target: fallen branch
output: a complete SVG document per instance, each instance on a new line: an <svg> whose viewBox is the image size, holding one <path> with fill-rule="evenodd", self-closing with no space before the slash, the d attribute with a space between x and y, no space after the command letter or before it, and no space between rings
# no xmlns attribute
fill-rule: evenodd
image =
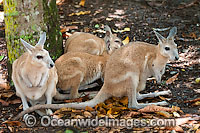
<svg viewBox="0 0 200 133"><path fill-rule="evenodd" d="M191 3L183 5L184 6L180 6L176 9L182 9L191 7L197 4L199 4L199 0L195 0L191 2Z"/></svg>

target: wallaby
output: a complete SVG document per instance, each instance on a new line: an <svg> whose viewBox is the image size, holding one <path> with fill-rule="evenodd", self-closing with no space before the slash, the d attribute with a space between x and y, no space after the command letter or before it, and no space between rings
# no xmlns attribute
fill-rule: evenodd
<svg viewBox="0 0 200 133"><path fill-rule="evenodd" d="M76 32L69 37L66 42L65 45L64 53L71 52L83 52L95 55L102 55L105 50L105 49L109 49L106 51L111 52L108 54L112 53L113 50L117 49L122 45L122 41L119 38L112 34L110 27L106 25L104 29L106 31L106 35L105 35L104 39L102 39L96 36L89 33L80 32Z"/></svg>
<svg viewBox="0 0 200 133"><path fill-rule="evenodd" d="M48 51L43 48L46 40L46 34L44 31L40 36L39 42L34 46L33 46L22 39L20 39L27 51L17 59L14 62L12 66L12 79L14 83L14 85L16 89L16 95L20 97L22 101L23 106L23 110L30 108L27 102L28 100L31 104L33 106L37 104L51 104L52 102L52 97L56 95L56 86L58 79L57 73L55 68L54 63L49 55ZM38 110L36 112L40 115L44 115L44 113ZM45 112L48 114L52 114L52 112L50 109Z"/></svg>
<svg viewBox="0 0 200 133"><path fill-rule="evenodd" d="M85 87L90 88L94 87L98 84L97 83L92 84L88 86L88 84L89 84L95 81L100 78L103 79L107 60L111 54L110 51L104 51L102 55L94 55L82 52L68 52L63 55L56 60L55 65L57 69L58 77L58 82L57 87L63 90L70 90L70 96L68 97L64 96L60 95L55 97L57 99L71 99L78 98L79 96L78 90Z"/></svg>
<svg viewBox="0 0 200 133"><path fill-rule="evenodd" d="M170 32L167 38L164 37L155 31L154 31L159 41L158 46L143 42L132 42L129 44L116 50L109 58L106 65L105 74L105 78L104 83L101 89L96 96L92 100L84 102L78 103L58 104L52 105L54 104L48 105L39 105L31 108L27 113L39 108L47 108L58 109L64 107L69 107L73 108L82 109L87 106L94 107L97 103L103 102L107 99L112 96L118 97L127 96L129 101L128 106L130 108L134 108L139 109L151 104L160 105L167 105L167 102L163 101L164 102L150 103L138 103L137 100L142 99L146 97L154 97L160 95L165 95L170 93L170 91L163 91L155 93L143 94L138 93L145 88L147 77L154 76L159 83L161 81L161 77L165 71L165 66L168 60L178 60L179 58L177 47L177 45L174 41L174 37L177 32L177 28L173 27ZM25 112L18 116L21 117Z"/></svg>

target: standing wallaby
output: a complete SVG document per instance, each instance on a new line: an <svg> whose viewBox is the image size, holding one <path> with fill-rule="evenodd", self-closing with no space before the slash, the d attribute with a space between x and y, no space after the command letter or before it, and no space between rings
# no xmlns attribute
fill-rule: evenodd
<svg viewBox="0 0 200 133"><path fill-rule="evenodd" d="M137 100L142 99L146 97L154 97L160 95L165 95L170 93L170 91L163 91L155 93L143 94L138 93L145 88L147 77L154 76L159 83L161 81L161 77L165 71L165 66L168 60L178 60L179 57L176 43L174 41L174 37L177 32L177 28L173 27L170 32L167 38L164 37L155 31L154 31L159 41L158 46L143 42L133 42L115 51L109 58L106 65L104 83L101 89L97 95L92 100L80 103L56 104L36 106L27 111L28 112L32 111L39 108L49 108L58 109L64 107L69 107L73 108L82 109L87 106L94 107L97 103L103 102L107 99L112 96L118 97L127 96L129 101L128 106L130 108L134 108L139 109L151 104L160 105L167 105L167 102L163 101L164 102L150 103L138 103ZM26 112L19 114L19 117L26 113Z"/></svg>
<svg viewBox="0 0 200 133"><path fill-rule="evenodd" d="M71 52L83 52L95 55L102 55L105 50L107 49L108 52L112 53L112 51L119 48L122 44L121 39L112 34L110 27L106 25L104 29L106 31L106 35L105 35L104 39L102 39L94 35L87 33L80 32L76 32L71 36L68 38L65 44L65 46L64 53Z"/></svg>
<svg viewBox="0 0 200 133"><path fill-rule="evenodd" d="M29 106L27 102L28 101L30 102L32 106L38 104L50 104L52 103L52 99L56 94L56 86L58 79L57 73L55 68L54 63L49 55L48 51L43 48L46 40L46 34L44 31L40 36L39 42L34 46L31 45L22 39L20 39L27 51L17 59L14 62L12 68L12 79L14 83L16 90L16 94L21 98L23 106L23 110L25 110L29 108ZM39 115L43 115L45 114L38 110L36 111ZM52 112L51 110L47 110L46 114L51 114Z"/></svg>

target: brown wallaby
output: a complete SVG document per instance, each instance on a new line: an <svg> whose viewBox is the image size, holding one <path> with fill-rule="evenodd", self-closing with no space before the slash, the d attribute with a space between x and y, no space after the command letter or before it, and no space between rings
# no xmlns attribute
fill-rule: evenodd
<svg viewBox="0 0 200 133"><path fill-rule="evenodd" d="M119 48L122 44L121 39L112 34L110 27L106 25L104 29L106 31L106 35L105 35L104 39L102 39L96 36L89 33L77 32L76 32L69 37L66 42L65 45L64 53L71 52L83 52L95 55L102 55L106 48L108 52L112 53L112 51Z"/></svg>
<svg viewBox="0 0 200 133"><path fill-rule="evenodd" d="M108 53L112 54L111 53L110 51L105 51L104 50L103 55L94 55L82 52L68 52L63 55L56 60L55 65L57 69L58 77L58 82L57 87L63 90L70 90L70 97L68 97L60 95L55 97L57 99L66 99L71 98L69 99L77 98L79 97L78 90L85 87L89 88L94 87L95 87L97 83L91 84L89 87L88 84L89 84L100 78L103 79L106 63L110 55Z"/></svg>
<svg viewBox="0 0 200 133"><path fill-rule="evenodd" d="M143 42L133 42L115 51L109 58L107 62L105 72L104 83L101 89L97 95L92 100L84 102L78 103L59 104L43 105L37 105L28 110L27 112L29 112L39 108L47 108L58 109L64 107L69 107L73 108L82 109L88 106L93 107L97 104L104 101L110 97L113 96L117 97L128 96L129 101L128 106L130 108L134 108L139 109L151 104L160 105L167 105L167 102L163 101L164 102L150 103L138 103L137 100L142 99L146 97L154 97L160 95L165 95L170 93L170 91L163 91L155 93L143 94L138 93L145 88L147 77L154 76L159 83L161 81L161 77L165 71L165 66L168 60L178 60L179 57L176 43L174 41L174 37L177 32L177 28L173 27L170 32L167 38L164 37L155 31L154 31L159 41L158 46ZM23 115L26 111L18 116L19 117Z"/></svg>
<svg viewBox="0 0 200 133"><path fill-rule="evenodd" d="M57 73L55 68L54 63L49 55L48 51L43 48L46 40L46 34L44 31L40 36L39 42L34 46L31 45L22 39L20 39L27 51L17 59L14 62L12 66L12 79L14 83L16 90L16 94L21 98L23 106L23 110L25 110L29 108L29 106L27 102L27 99L31 104L32 106L38 104L51 104L52 102L52 97L57 94L56 93L56 86L58 79ZM38 110L36 111L39 115L43 115L45 114ZM52 114L52 110L47 110L47 114Z"/></svg>

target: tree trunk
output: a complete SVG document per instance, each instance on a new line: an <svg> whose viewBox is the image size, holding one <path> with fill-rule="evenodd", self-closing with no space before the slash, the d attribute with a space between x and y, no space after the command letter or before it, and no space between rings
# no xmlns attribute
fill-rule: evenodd
<svg viewBox="0 0 200 133"><path fill-rule="evenodd" d="M25 50L19 40L21 38L33 45L38 41L41 30L47 32L47 39L45 47L49 52L52 58L55 59L59 57L62 53L63 48L62 47L62 35L60 32L58 17L58 11L56 5L56 0L4 0L4 4L5 24L5 30L7 46L8 56L9 57L8 62L8 70L9 76L11 73L11 65L15 59L17 59L24 51Z"/></svg>

